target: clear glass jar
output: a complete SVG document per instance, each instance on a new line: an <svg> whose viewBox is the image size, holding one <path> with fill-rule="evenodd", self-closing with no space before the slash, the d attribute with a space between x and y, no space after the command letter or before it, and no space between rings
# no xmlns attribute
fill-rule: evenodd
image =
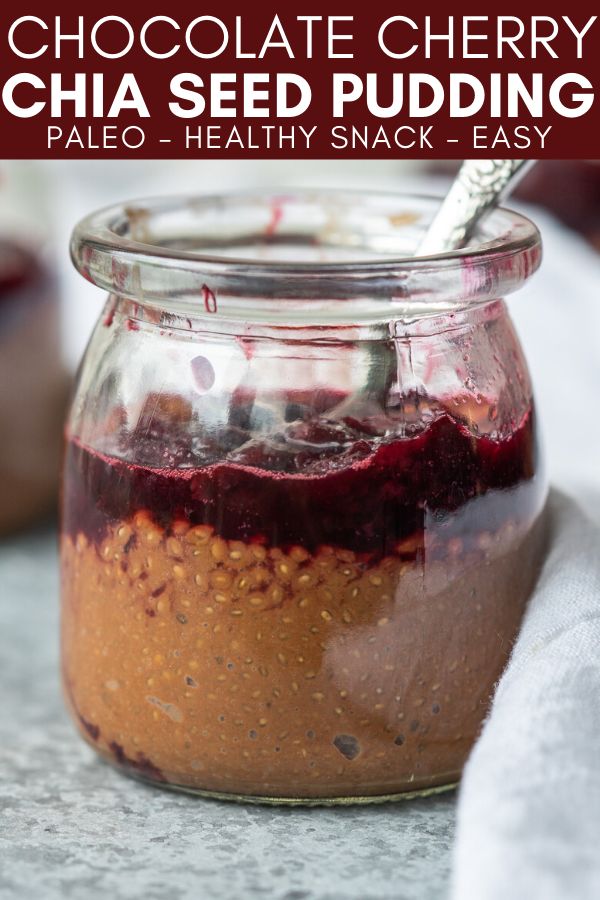
<svg viewBox="0 0 600 900"><path fill-rule="evenodd" d="M143 779L202 794L278 802L368 801L443 788L457 781L515 637L541 559L546 485L540 462L531 387L524 359L501 296L519 287L540 262L539 234L529 220L500 210L488 219L475 247L434 258L409 257L438 202L414 197L320 192L268 197L252 195L151 201L102 212L81 223L73 236L73 258L84 276L111 293L83 362L68 426L63 490L62 569L62 647L65 694L82 734L107 760Z"/></svg>

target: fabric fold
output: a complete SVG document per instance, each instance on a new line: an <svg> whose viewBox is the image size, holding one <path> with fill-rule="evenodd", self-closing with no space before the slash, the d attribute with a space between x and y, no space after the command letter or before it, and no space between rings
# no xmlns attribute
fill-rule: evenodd
<svg viewBox="0 0 600 900"><path fill-rule="evenodd" d="M554 490L549 499L549 543L547 557L506 670L498 686L489 716L467 765L460 790L451 900L596 900L600 895L600 531L572 500Z"/></svg>

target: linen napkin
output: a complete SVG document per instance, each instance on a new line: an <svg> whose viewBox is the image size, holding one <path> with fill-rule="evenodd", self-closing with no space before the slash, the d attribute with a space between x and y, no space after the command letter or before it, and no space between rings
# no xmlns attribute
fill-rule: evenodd
<svg viewBox="0 0 600 900"><path fill-rule="evenodd" d="M500 681L489 716L465 770L458 803L458 822L451 893L452 900L589 900L600 898L600 529L567 496L552 491L548 508L550 534L547 557L507 668Z"/></svg>

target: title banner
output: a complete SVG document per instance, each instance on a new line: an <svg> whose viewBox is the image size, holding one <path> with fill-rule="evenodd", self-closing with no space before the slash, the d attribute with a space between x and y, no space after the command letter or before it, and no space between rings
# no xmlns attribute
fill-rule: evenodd
<svg viewBox="0 0 600 900"><path fill-rule="evenodd" d="M462 14L442 12L440 5L373 3L354 13L340 6L317 15L313 4L289 13L287 3L269 9L223 3L203 6L181 4L147 5L143 11L83 12L58 4L16 9L7 3L0 14L0 127L4 157L25 158L162 157L411 158L520 157L555 158L600 157L597 93L600 82L600 22L591 5L543 14L530 14L514 3L491 15L487 4Z"/></svg>

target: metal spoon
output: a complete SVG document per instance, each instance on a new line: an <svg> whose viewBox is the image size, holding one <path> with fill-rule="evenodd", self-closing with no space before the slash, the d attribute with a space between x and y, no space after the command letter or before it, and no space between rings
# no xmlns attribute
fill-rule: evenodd
<svg viewBox="0 0 600 900"><path fill-rule="evenodd" d="M415 255L426 256L455 250L466 245L479 223L507 195L535 161L531 160L465 160L457 176L425 235Z"/></svg>

